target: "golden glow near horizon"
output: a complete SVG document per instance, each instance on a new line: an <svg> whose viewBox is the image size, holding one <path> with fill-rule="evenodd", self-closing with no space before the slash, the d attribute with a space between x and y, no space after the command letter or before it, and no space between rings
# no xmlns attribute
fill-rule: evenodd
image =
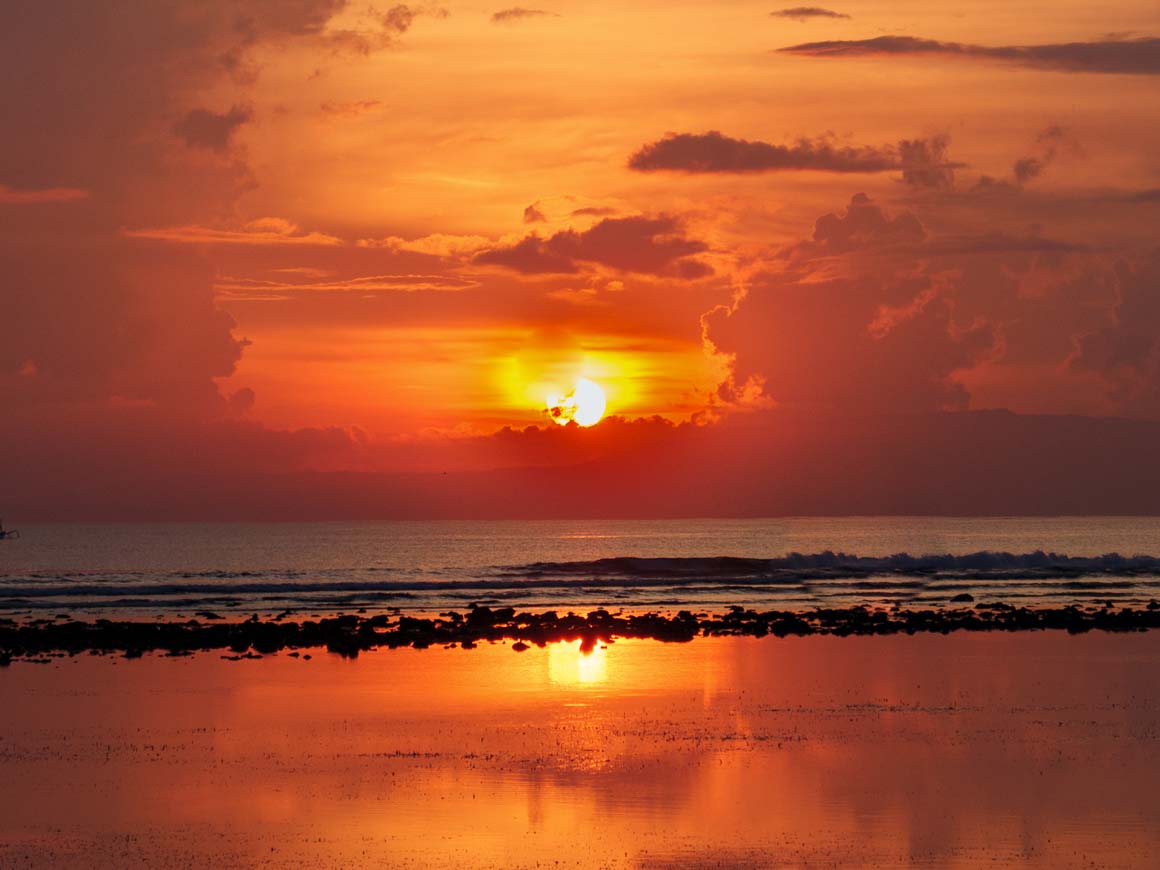
<svg viewBox="0 0 1160 870"><path fill-rule="evenodd" d="M607 406L607 400L601 387L593 381L581 377L576 379L573 388L563 395L552 391L546 398L546 405L550 415L555 422L561 425L574 422L583 427L594 426L604 416Z"/></svg>

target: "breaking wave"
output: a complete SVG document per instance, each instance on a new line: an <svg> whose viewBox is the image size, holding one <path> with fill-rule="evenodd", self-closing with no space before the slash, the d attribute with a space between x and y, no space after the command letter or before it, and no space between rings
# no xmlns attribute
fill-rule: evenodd
<svg viewBox="0 0 1160 870"><path fill-rule="evenodd" d="M317 570L38 573L0 576L0 610L67 608L115 608L241 606L292 608L402 607L428 610L499 601L535 606L579 606L615 602L628 606L762 604L800 608L843 603L901 601L940 605L966 593L1003 601L1149 599L1160 596L1160 557L1145 555L1071 556L1039 551L1019 554L985 551L962 555L920 555L862 556L828 551L764 559L732 557L662 558L623 557L476 568L444 568L422 571L370 567L359 570Z"/></svg>
<svg viewBox="0 0 1160 870"><path fill-rule="evenodd" d="M962 555L912 555L904 553L881 557L865 556L825 551L817 554L790 553L786 556L766 559L726 557L682 558L653 558L619 557L573 562L542 562L509 568L513 576L576 576L642 578L669 578L765 577L790 576L800 580L818 577L858 577L880 574L915 576L955 574L961 576L981 576L991 579L1058 576L1067 577L1090 575L1121 576L1160 575L1160 557L1146 555L1124 556L1114 553L1091 557L1064 555L1039 551L1021 554L985 551Z"/></svg>

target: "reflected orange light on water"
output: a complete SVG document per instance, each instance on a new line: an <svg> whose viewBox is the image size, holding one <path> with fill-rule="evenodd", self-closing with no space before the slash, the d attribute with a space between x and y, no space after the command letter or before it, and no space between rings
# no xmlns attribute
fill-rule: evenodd
<svg viewBox="0 0 1160 870"><path fill-rule="evenodd" d="M227 852L240 863L365 865L371 856L405 854L418 867L546 865L615 867L801 864L971 866L983 863L1065 867L1078 855L1099 855L1104 864L1137 865L1160 846L1151 797L1160 761L1146 736L1160 730L1160 709L1146 699L1160 660L1160 635L960 635L910 638L706 639L680 645L624 640L583 653L579 641L514 653L507 644L485 644L474 650L382 651L349 662L320 652L310 663L282 656L243 662L149 658L131 662L84 658L43 667L15 666L0 674L9 703L0 708L6 787L0 794L0 865L20 864L20 843L70 867L66 852L109 864L134 863L116 834L135 830L147 846L204 866ZM1130 750L1132 766L1115 762Z"/></svg>
<svg viewBox="0 0 1160 870"><path fill-rule="evenodd" d="M582 651L580 641L549 644L547 657L548 677L550 683L556 686L589 686L606 683L609 679L608 666L609 651L606 645L598 644L590 650Z"/></svg>

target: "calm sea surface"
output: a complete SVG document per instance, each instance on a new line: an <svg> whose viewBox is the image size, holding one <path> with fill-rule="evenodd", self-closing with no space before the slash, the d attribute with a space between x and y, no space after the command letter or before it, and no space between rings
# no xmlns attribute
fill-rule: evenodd
<svg viewBox="0 0 1160 870"><path fill-rule="evenodd" d="M1137 604L1160 598L1160 518L889 518L494 522L372 522L300 524L125 524L24 526L19 539L0 541L0 613L191 615L197 611L326 613L394 608L427 612L478 604L546 609L721 609L733 605L786 609L901 603L912 606L943 606L956 596L1031 605L1102 602Z"/></svg>

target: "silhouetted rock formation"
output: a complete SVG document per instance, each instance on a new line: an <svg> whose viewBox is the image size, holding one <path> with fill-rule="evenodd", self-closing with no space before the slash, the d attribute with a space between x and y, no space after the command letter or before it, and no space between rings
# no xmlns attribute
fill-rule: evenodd
<svg viewBox="0 0 1160 870"><path fill-rule="evenodd" d="M378 648L446 646L474 647L478 642L512 640L516 651L560 641L580 641L582 652L619 638L653 639L666 642L688 642L699 636L878 635L918 632L1064 630L1076 634L1093 630L1124 632L1160 628L1160 609L1154 601L1142 610L1069 606L1055 609L1030 609L987 601L970 608L943 610L873 610L863 606L840 609L816 609L804 612L756 611L735 606L723 614L695 614L684 609L676 614L613 614L601 608L585 615L517 612L512 608L471 607L465 615L452 611L433 617L379 614L372 616L345 615L301 622L263 621L255 615L243 622L206 624L193 619L185 622L49 621L0 621L0 667L17 660L36 661L47 655L104 654L119 653L131 659L150 651L176 656L207 650L230 651L229 660L256 658L281 651L320 648L351 658L363 651Z"/></svg>

